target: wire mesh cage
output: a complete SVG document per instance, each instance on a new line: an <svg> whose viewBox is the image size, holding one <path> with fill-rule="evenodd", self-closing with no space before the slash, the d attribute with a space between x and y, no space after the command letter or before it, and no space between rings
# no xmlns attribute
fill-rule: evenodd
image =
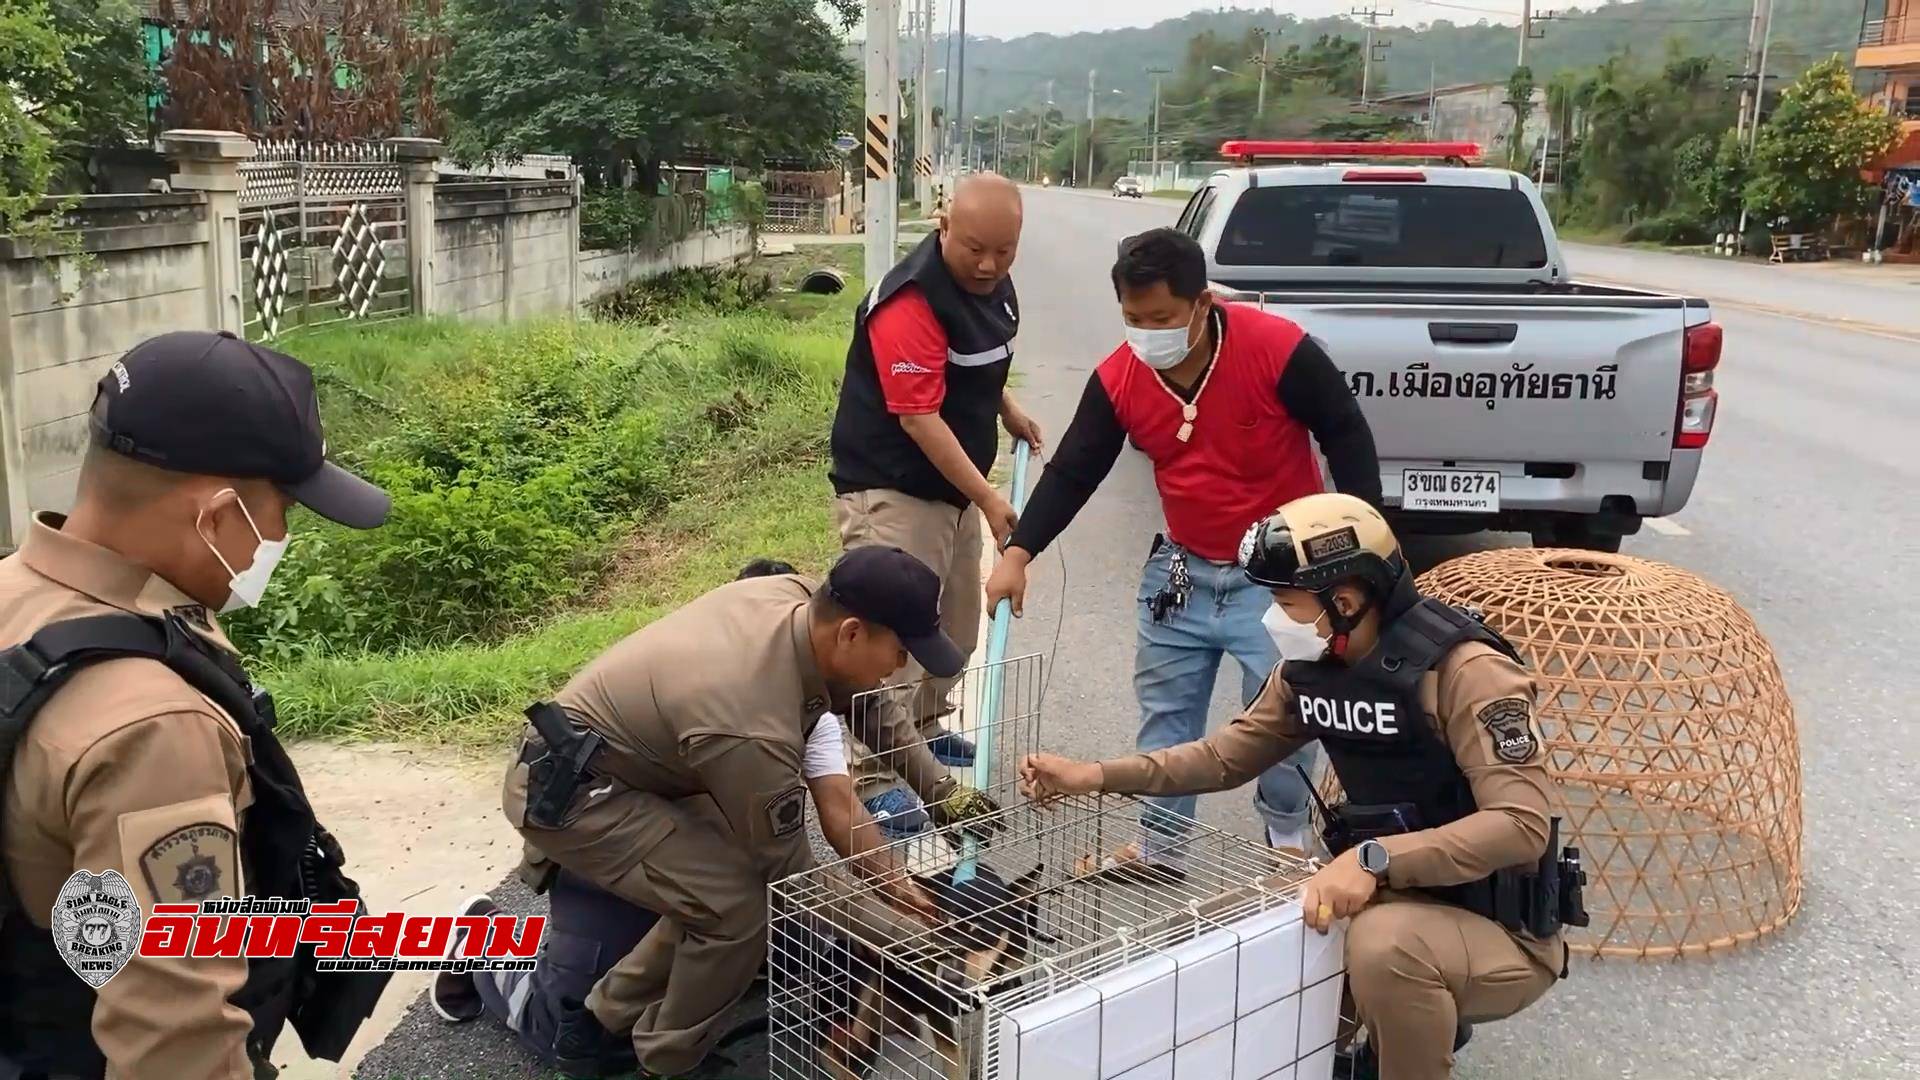
<svg viewBox="0 0 1920 1080"><path fill-rule="evenodd" d="M1594 954L1644 957L1695 954L1751 940L1783 926L1801 900L1801 769L1794 711L1772 650L1750 616L1725 591L1680 568L1633 557L1558 549L1507 549L1481 552L1438 565L1420 579L1424 593L1478 611L1527 658L1540 688L1538 714L1558 806L1587 866L1590 928L1568 931L1571 948Z"/></svg>
<svg viewBox="0 0 1920 1080"><path fill-rule="evenodd" d="M1105 855L1146 839L1137 799L1079 795L1038 808L1017 795L1017 763L1038 747L1041 689L1037 656L972 669L953 690L946 726L970 739L986 757L968 778L998 805L962 822L931 824L878 850L908 872L940 910L936 924L908 920L887 904L887 887L865 855L829 863L771 886L769 928L770 1073L774 1080L1062 1080L1111 1077L1158 1063L1173 1078L1175 1054L1186 1056L1177 1075L1208 1077L1290 1075L1295 1062L1309 1057L1331 1070L1341 984L1341 939L1303 931L1296 898L1309 867L1293 857L1199 822L1189 822L1178 874L1113 865ZM889 700L913 692L900 687L880 695Z"/></svg>

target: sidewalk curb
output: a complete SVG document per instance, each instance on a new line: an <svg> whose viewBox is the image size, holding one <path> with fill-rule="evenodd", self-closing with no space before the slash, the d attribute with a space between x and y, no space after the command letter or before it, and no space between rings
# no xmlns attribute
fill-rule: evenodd
<svg viewBox="0 0 1920 1080"><path fill-rule="evenodd" d="M1832 327L1909 343L1920 343L1920 332L1847 318L1772 306L1698 291L1689 291L1690 295L1698 296L1716 306ZM1596 284L1645 290L1648 286L1624 279L1595 275L1581 275L1578 280Z"/></svg>

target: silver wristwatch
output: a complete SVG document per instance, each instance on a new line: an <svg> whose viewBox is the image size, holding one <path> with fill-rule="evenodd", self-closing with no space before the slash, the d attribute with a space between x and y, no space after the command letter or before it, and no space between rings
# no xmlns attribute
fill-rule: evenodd
<svg viewBox="0 0 1920 1080"><path fill-rule="evenodd" d="M1357 846L1356 853L1359 865L1373 875L1379 883L1385 884L1387 880L1389 861L1388 850L1376 839L1367 839Z"/></svg>

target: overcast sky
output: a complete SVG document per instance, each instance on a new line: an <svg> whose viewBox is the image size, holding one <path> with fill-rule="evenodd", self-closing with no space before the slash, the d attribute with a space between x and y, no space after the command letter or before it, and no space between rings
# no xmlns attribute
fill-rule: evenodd
<svg viewBox="0 0 1920 1080"><path fill-rule="evenodd" d="M1202 3L1185 0L967 0L968 34L1010 38L1032 33L1066 34L1147 25L1195 11L1231 7L1254 8L1270 6L1272 10L1308 19L1346 12L1359 5L1353 0L1282 0L1269 6L1246 0L1235 3ZM1442 18L1465 24L1487 20L1517 22L1522 0L1433 0L1381 0L1380 8L1393 11L1392 24L1410 25ZM950 8L957 8L957 0L936 0L936 23L944 33ZM1505 18L1495 12L1510 13Z"/></svg>

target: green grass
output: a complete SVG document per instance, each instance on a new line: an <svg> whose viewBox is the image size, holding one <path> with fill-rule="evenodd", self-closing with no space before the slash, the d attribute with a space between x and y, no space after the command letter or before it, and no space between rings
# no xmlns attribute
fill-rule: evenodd
<svg viewBox="0 0 1920 1080"><path fill-rule="evenodd" d="M831 490L817 461L778 470L678 504L657 524L657 547L603 606L566 613L502 642L308 660L261 674L275 694L282 732L288 736L435 742L467 746L495 745L521 723L524 706L555 689L594 656L625 635L734 576L740 566L759 556L781 558L804 570L819 571L829 565L839 546L830 521Z"/></svg>
<svg viewBox="0 0 1920 1080"><path fill-rule="evenodd" d="M1149 197L1172 200L1185 201L1190 199L1194 192L1176 189L1158 189L1147 193Z"/></svg>
<svg viewBox="0 0 1920 1080"><path fill-rule="evenodd" d="M755 556L785 559L804 569L823 570L837 550L824 457L851 312L861 295L858 246L814 248L756 267L788 282L827 255L851 275L847 289L833 297L807 297L804 311L776 291L767 311L728 315L691 314L651 327L562 322L493 327L447 322L405 322L308 337L289 347L322 373L330 438L348 459L405 431L410 384L474 369L499 352L536 346L644 357L645 384L630 392L670 421L663 437L676 465L666 504L641 506L615 528L601 569L575 598L504 625L480 626L464 639L369 650L332 647L280 654L276 663L255 659L255 670L275 694L282 731L290 737L363 738L491 746L518 724L523 707L555 689L605 646L731 577Z"/></svg>

